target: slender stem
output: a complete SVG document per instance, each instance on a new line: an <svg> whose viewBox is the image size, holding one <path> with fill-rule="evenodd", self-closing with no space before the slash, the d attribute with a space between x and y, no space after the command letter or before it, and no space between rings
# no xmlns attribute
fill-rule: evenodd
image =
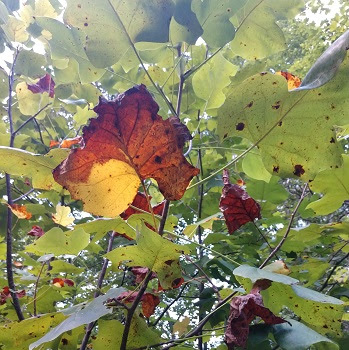
<svg viewBox="0 0 349 350"><path fill-rule="evenodd" d="M326 288L331 277L334 273L336 269L343 261L349 257L349 253L347 253L344 257L337 262L336 263L332 268L332 269L327 277L327 278L323 285L321 286L320 291L324 290Z"/></svg>
<svg viewBox="0 0 349 350"><path fill-rule="evenodd" d="M154 328L166 313L172 306L175 303L179 300L187 286L187 284L185 284L181 289L177 296L173 299L171 303L170 303L163 309L161 314L160 315L152 325Z"/></svg>
<svg viewBox="0 0 349 350"><path fill-rule="evenodd" d="M24 318L19 301L16 291L16 287L14 281L14 277L12 263L12 241L13 219L12 211L8 207L7 212L6 245L7 243L6 259L7 279L13 303L17 316L20 321L25 319ZM14 80L14 71L19 52L18 48L15 53L11 70L9 75L8 82L9 91L8 104L8 115L10 130L10 140L9 147L13 148L14 144L15 134L13 126L12 107L12 96ZM5 173L7 201L10 207L13 203L11 189L11 179L10 175Z"/></svg>
<svg viewBox="0 0 349 350"><path fill-rule="evenodd" d="M162 216L159 227L158 233L161 235L163 235L165 225L169 210L170 202L169 200L165 200L164 208L163 211Z"/></svg>
<svg viewBox="0 0 349 350"><path fill-rule="evenodd" d="M45 109L50 105L52 104L50 103L48 103L40 109L38 109L40 110L31 117L21 124L13 133L15 135L26 125L33 120Z"/></svg>
<svg viewBox="0 0 349 350"><path fill-rule="evenodd" d="M153 219L154 227L155 230L158 231L158 228L157 223L153 209L151 204L149 195L146 187L144 183L144 180L141 179L141 183L144 191L149 209L149 211Z"/></svg>
<svg viewBox="0 0 349 350"><path fill-rule="evenodd" d="M126 319L120 347L120 350L126 350L127 348L127 342L131 324L133 316L139 303L140 303L141 299L145 292L148 284L152 277L152 271L149 271L147 275L143 281L142 285L132 305L127 312L127 316Z"/></svg>
<svg viewBox="0 0 349 350"><path fill-rule="evenodd" d="M35 283L35 286L33 300L33 315L36 316L37 316L37 292L39 281L45 265L46 265L46 261L44 262L43 262L40 270Z"/></svg>
<svg viewBox="0 0 349 350"><path fill-rule="evenodd" d="M252 222L256 229L259 233L263 239L267 244L270 249L270 250L274 250L273 249L269 243L267 239L260 229L259 228L253 220ZM278 258L277 255L276 257Z"/></svg>
<svg viewBox="0 0 349 350"><path fill-rule="evenodd" d="M279 243L273 250L270 254L260 266L259 268L262 269L270 260L280 249L286 240L291 229L291 227L295 217L300 205L308 193L306 193L306 191L308 187L308 183L306 183L303 188L303 190L301 196L294 209L292 213L289 221L288 226L284 235Z"/></svg>
<svg viewBox="0 0 349 350"><path fill-rule="evenodd" d="M94 298L97 298L100 294L102 292L100 292L106 272L109 260L105 258L103 260L103 264L98 278L97 285L97 289L94 294ZM97 322L96 321L88 324L86 328L85 334L80 347L80 350L85 350L88 344L89 339L93 329L95 326ZM112 231L109 237L108 244L106 252L107 253L111 251L115 235L114 236L114 231Z"/></svg>

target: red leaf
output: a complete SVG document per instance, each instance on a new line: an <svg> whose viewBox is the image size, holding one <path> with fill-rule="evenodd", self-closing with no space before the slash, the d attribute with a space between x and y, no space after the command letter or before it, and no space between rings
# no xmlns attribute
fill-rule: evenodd
<svg viewBox="0 0 349 350"><path fill-rule="evenodd" d="M260 206L254 199L249 196L247 192L243 190L240 186L233 184L229 183L229 173L226 169L223 172L223 179L224 185L220 202L220 209L223 213L225 218L229 233L231 234L243 225L249 222L253 222L257 217L257 219L261 217L260 212Z"/></svg>
<svg viewBox="0 0 349 350"><path fill-rule="evenodd" d="M41 227L36 225L34 225L33 227L32 225L32 229L26 234L28 235L36 237L40 237L44 235L45 233Z"/></svg>
<svg viewBox="0 0 349 350"><path fill-rule="evenodd" d="M249 325L253 320L257 316L261 317L266 324L278 324L288 322L283 319L273 314L268 308L264 307L262 297L260 291L268 288L271 284L271 282L267 280L259 280L254 285L250 293L244 296L234 297L231 302L230 309L230 314L228 320L228 325L225 332L225 341L229 350L233 349L234 346L245 347L248 339L249 331Z"/></svg>
<svg viewBox="0 0 349 350"><path fill-rule="evenodd" d="M157 296L153 294L149 293L145 293L142 298L142 309L143 315L147 318L149 318L154 312L156 307L160 302L160 298Z"/></svg>
<svg viewBox="0 0 349 350"><path fill-rule="evenodd" d="M150 270L146 267L132 267L131 271L135 276L136 277L135 282L136 283L138 284L142 282L148 273L149 271ZM157 277L157 276L153 271L152 274L151 279L153 279Z"/></svg>
<svg viewBox="0 0 349 350"><path fill-rule="evenodd" d="M74 286L74 281L70 280L71 279L54 278L52 284L59 288L61 288L65 286L65 285L68 286Z"/></svg>
<svg viewBox="0 0 349 350"><path fill-rule="evenodd" d="M117 300L120 302L125 303L130 303L134 302L134 301L138 294L138 292L130 291L124 291L126 292L122 292L116 299Z"/></svg>
<svg viewBox="0 0 349 350"><path fill-rule="evenodd" d="M11 298L11 294L10 290L8 286L5 286L0 293L0 305L1 305L5 304L7 299L10 298ZM16 291L18 298L21 298L25 296L26 294L25 290L20 290L22 291Z"/></svg>
<svg viewBox="0 0 349 350"><path fill-rule="evenodd" d="M54 96L54 89L55 83L52 78L50 74L47 73L47 74L39 79L39 81L34 84L27 84L29 90L34 93L40 93L47 92L49 93L49 97L53 98Z"/></svg>

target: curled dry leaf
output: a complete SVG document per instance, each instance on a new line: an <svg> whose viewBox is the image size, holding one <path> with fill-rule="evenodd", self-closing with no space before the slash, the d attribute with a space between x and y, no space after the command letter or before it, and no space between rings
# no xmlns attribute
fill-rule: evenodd
<svg viewBox="0 0 349 350"><path fill-rule="evenodd" d="M34 84L27 84L28 89L33 93L39 93L48 92L49 96L49 97L53 98L54 96L54 91L55 83L50 74L47 73L46 75L42 77Z"/></svg>
<svg viewBox="0 0 349 350"><path fill-rule="evenodd" d="M280 75L284 77L287 80L288 84L288 90L292 90L299 87L301 84L301 79L293 74L290 73L285 71L279 71L274 74L279 75Z"/></svg>
<svg viewBox="0 0 349 350"><path fill-rule="evenodd" d="M52 282L52 284L59 288L61 288L65 286L69 286L70 287L74 286L74 281L70 280L71 279L54 278Z"/></svg>
<svg viewBox="0 0 349 350"><path fill-rule="evenodd" d="M11 298L11 294L10 290L8 286L4 286L2 290L0 290L0 305L1 305L5 304L7 299L10 298ZM25 296L26 294L25 290L20 290L22 291L16 291L18 298L21 298Z"/></svg>
<svg viewBox="0 0 349 350"><path fill-rule="evenodd" d="M260 291L268 288L272 283L268 280L257 280L252 289L248 295L235 297L231 300L230 309L230 314L228 320L228 324L225 333L225 341L229 350L234 349L234 346L245 347L248 339L249 331L249 325L254 319L257 316L261 317L266 324L278 324L288 322L283 319L273 314L268 308L264 307L262 298Z"/></svg>
<svg viewBox="0 0 349 350"><path fill-rule="evenodd" d="M35 237L40 237L44 235L45 233L44 231L40 226L34 225L31 230L27 233L27 235Z"/></svg>
<svg viewBox="0 0 349 350"><path fill-rule="evenodd" d="M160 299L158 296L151 293L144 293L144 294L141 299L143 315L148 318L154 313L156 306L160 303ZM138 292L131 291L127 291L122 293L118 296L116 300L123 303L133 303L135 300L138 294Z"/></svg>
<svg viewBox="0 0 349 350"><path fill-rule="evenodd" d="M258 203L252 198L248 194L245 190L238 185L231 184L229 180L229 173L226 169L223 172L223 180L224 186L222 191L222 195L220 201L220 209L223 213L225 218L229 233L231 234L243 225L249 222L253 222L257 217L257 219L261 217L260 212L260 207Z"/></svg>
<svg viewBox="0 0 349 350"><path fill-rule="evenodd" d="M164 121L157 113L159 108L144 85L139 85L118 96L115 101L108 101L101 97L99 103L93 110L98 114L98 118L90 120L89 125L83 128L83 138L85 146L80 149L72 149L67 159L58 166L53 172L54 177L57 182L69 190L73 198L82 200L86 211L98 215L113 217L123 212L134 199L141 181L148 178L153 178L157 181L160 190L167 200L177 200L182 197L191 179L200 171L188 163L182 154L184 141L190 137L189 132L184 125L180 125L177 119L170 118Z"/></svg>
<svg viewBox="0 0 349 350"><path fill-rule="evenodd" d="M32 215L27 209L25 205L13 204L12 205L8 205L8 206L14 215L15 215L20 219L27 219L27 220L31 219Z"/></svg>

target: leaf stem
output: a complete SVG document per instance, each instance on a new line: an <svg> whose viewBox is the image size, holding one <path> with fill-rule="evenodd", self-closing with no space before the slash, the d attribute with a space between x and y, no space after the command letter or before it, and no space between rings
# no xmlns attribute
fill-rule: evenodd
<svg viewBox="0 0 349 350"><path fill-rule="evenodd" d="M308 194L306 192L308 188L308 183L306 183L303 188L303 190L299 200L296 205L292 213L289 221L288 226L284 235L279 243L273 250L270 254L260 266L259 268L262 269L281 248L287 238L291 228L293 222L300 205L304 199Z"/></svg>
<svg viewBox="0 0 349 350"><path fill-rule="evenodd" d="M35 285L33 299L33 315L36 316L37 316L37 292L39 281L45 265L46 265L46 261L45 260L42 264L42 265L36 280Z"/></svg>

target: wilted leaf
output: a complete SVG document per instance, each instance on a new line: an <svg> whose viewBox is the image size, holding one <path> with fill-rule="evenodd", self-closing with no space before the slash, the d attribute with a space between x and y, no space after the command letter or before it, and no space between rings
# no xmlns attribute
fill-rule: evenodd
<svg viewBox="0 0 349 350"><path fill-rule="evenodd" d="M5 304L7 299L12 297L11 296L10 290L8 286L6 286L1 290L0 291L0 305L1 305ZM20 290L22 291L16 291L18 298L21 298L25 296L26 294L25 290Z"/></svg>
<svg viewBox="0 0 349 350"><path fill-rule="evenodd" d="M55 223L60 225L65 226L71 225L74 221L74 217L68 216L71 214L71 210L70 207L64 206L58 204L56 207L56 213L54 214L52 214L52 219Z"/></svg>
<svg viewBox="0 0 349 350"><path fill-rule="evenodd" d="M244 296L233 297L230 306L230 314L228 320L228 325L225 334L225 341L229 350L233 349L236 346L246 347L249 331L249 325L256 316L261 317L266 324L278 324L288 322L283 319L273 314L268 308L264 307L262 296L260 295L260 291L266 289L270 286L271 282L267 280L258 280L254 285L250 293Z"/></svg>
<svg viewBox="0 0 349 350"><path fill-rule="evenodd" d="M27 233L27 235L36 237L40 237L44 235L45 233L44 231L40 226L34 225L31 230Z"/></svg>
<svg viewBox="0 0 349 350"><path fill-rule="evenodd" d="M25 205L13 204L12 205L8 205L8 206L14 215L15 215L20 219L25 219L29 220L32 216L32 215L27 209Z"/></svg>
<svg viewBox="0 0 349 350"><path fill-rule="evenodd" d="M190 165L182 155L184 142L187 135L183 135L183 126L178 129L178 121L171 119L164 120L157 115L158 107L145 87L141 85L133 88L118 96L117 101L107 101L101 98L99 105L94 109L100 116L96 119L91 119L90 124L83 129L84 148L72 150L68 158L53 171L55 180L69 190L73 198L83 200L85 210L97 215L116 216L126 209L136 196L141 180L152 177L157 180L160 190L167 199L176 200L182 197L191 179L198 173L198 169Z"/></svg>
<svg viewBox="0 0 349 350"><path fill-rule="evenodd" d="M52 284L59 288L61 288L65 286L66 285L72 287L70 286L74 286L74 281L70 280L72 279L58 278L54 278L52 282Z"/></svg>
<svg viewBox="0 0 349 350"><path fill-rule="evenodd" d="M27 84L29 90L35 94L40 93L46 92L50 95L48 96L52 98L54 97L54 89L55 83L52 78L50 74L46 74L46 75L42 77L34 84Z"/></svg>
<svg viewBox="0 0 349 350"><path fill-rule="evenodd" d="M239 185L231 184L229 180L229 174L227 170L224 170L223 177L224 185L220 202L220 208L224 215L228 229L228 232L231 234L243 225L249 222L253 222L255 218L260 218L260 206L254 199L249 196L247 192L242 189Z"/></svg>
<svg viewBox="0 0 349 350"><path fill-rule="evenodd" d="M58 146L61 148L70 148L74 145L81 145L82 141L82 137L80 136L78 136L74 138L68 138L63 140L62 142L51 140L49 146L51 148L57 146Z"/></svg>
<svg viewBox="0 0 349 350"><path fill-rule="evenodd" d="M168 289L174 288L182 276L181 269L179 263L179 256L184 252L188 252L187 246L175 244L159 235L145 226L144 224L136 237L137 245L117 248L113 250L105 255L113 264L117 266L125 260L127 266L145 266L156 273L163 288Z"/></svg>

